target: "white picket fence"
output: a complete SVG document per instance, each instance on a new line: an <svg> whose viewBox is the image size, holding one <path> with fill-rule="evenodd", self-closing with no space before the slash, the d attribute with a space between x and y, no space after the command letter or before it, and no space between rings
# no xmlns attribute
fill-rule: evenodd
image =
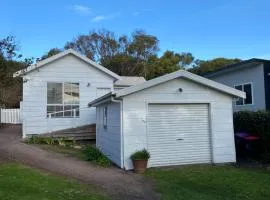
<svg viewBox="0 0 270 200"><path fill-rule="evenodd" d="M14 124L20 124L22 123L21 116L21 110L19 109L0 109L1 115L1 123Z"/></svg>

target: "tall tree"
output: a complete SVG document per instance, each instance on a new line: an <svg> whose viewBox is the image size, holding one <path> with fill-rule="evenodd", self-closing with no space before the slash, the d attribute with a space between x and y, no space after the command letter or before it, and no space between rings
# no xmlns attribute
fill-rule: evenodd
<svg viewBox="0 0 270 200"><path fill-rule="evenodd" d="M55 55L61 52L62 52L62 50L58 48L53 48L51 49L46 53L39 59L36 61L43 60L50 57Z"/></svg>
<svg viewBox="0 0 270 200"><path fill-rule="evenodd" d="M14 36L8 36L0 40L0 54L6 59L11 60L16 57L18 58L22 57L22 55L18 53L18 49L19 49L18 45Z"/></svg>
<svg viewBox="0 0 270 200"><path fill-rule="evenodd" d="M190 71L197 74L202 74L204 73L213 71L229 65L237 63L241 61L241 59L236 58L232 59L224 58L216 58L214 59L205 61L201 61L203 60L197 62L197 66L194 67L189 69L189 71Z"/></svg>

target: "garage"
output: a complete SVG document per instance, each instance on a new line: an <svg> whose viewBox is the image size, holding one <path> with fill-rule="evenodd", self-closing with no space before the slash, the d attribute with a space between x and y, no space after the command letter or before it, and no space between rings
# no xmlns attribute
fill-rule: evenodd
<svg viewBox="0 0 270 200"><path fill-rule="evenodd" d="M97 145L108 157L120 167L127 170L133 169L133 165L129 155L139 150L146 149L150 152L151 156L148 163L148 167L154 167L178 165L209 163L232 163L236 162L233 121L233 112L232 108L234 98L245 98L245 93L235 89L182 70L159 77L134 86L112 92L101 97L89 103L89 106L95 106L97 109Z"/></svg>
<svg viewBox="0 0 270 200"><path fill-rule="evenodd" d="M153 166L176 165L198 163L211 163L211 153L209 121L209 113L208 104L149 104L148 109L148 149L151 154L150 165Z"/></svg>

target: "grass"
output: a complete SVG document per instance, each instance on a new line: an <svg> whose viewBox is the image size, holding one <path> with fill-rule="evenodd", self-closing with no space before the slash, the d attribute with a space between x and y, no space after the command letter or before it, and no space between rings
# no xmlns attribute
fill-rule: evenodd
<svg viewBox="0 0 270 200"><path fill-rule="evenodd" d="M100 189L88 185L84 185L68 180L64 178L55 176L48 174L29 168L20 165L14 164L0 164L0 200L15 200L19 199L22 200L95 200L108 199L106 196L102 195Z"/></svg>
<svg viewBox="0 0 270 200"><path fill-rule="evenodd" d="M172 169L155 169L149 170L146 174L146 176L152 177L155 181L157 189L162 195L162 199L167 200L175 199L180 200L184 200L188 199L193 200L270 200L270 171L264 170L255 170L232 167L233 166L184 166L184 167Z"/></svg>

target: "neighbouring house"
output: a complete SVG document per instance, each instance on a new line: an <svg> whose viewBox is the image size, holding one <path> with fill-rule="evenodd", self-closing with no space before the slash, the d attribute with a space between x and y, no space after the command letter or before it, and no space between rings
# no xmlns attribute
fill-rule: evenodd
<svg viewBox="0 0 270 200"><path fill-rule="evenodd" d="M87 125L96 123L96 109L88 107L89 99L93 100L115 89L128 87L146 81L141 77L121 77L98 64L72 50L67 50L63 52L34 64L23 70L16 72L13 76L21 76L23 79L23 101L21 105L23 130L23 138L27 137L28 135L50 133L55 131Z"/></svg>
<svg viewBox="0 0 270 200"><path fill-rule="evenodd" d="M218 70L204 74L203 76L210 79L223 84L233 87L246 93L246 99L239 98L234 101L233 108L234 111L251 110L249 111L264 110L270 110L270 60L266 60L253 58L253 59L248 60L224 67Z"/></svg>
<svg viewBox="0 0 270 200"><path fill-rule="evenodd" d="M176 165L200 163L219 163L236 162L234 138L232 102L234 98L245 98L245 93L227 86L190 73L186 71L181 70L170 74L150 80L146 82L120 90L113 91L94 100L90 99L89 106L96 107L96 146L115 163L122 168L129 170L133 168L130 156L133 152L145 148L150 152L151 156L148 167Z"/></svg>

